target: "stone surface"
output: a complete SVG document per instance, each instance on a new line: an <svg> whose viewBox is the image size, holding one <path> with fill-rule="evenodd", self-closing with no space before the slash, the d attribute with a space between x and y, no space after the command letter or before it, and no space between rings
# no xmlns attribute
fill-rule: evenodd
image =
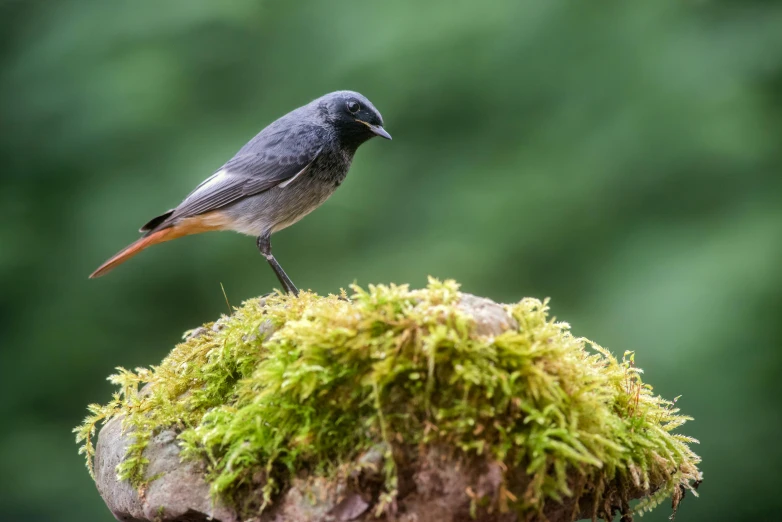
<svg viewBox="0 0 782 522"><path fill-rule="evenodd" d="M224 522L239 522L238 518L232 510L220 505L213 505L210 499L209 486L204 480L202 467L195 463L181 464L175 432L169 430L160 433L151 440L144 453L149 462L147 477L159 476L140 494L126 481L118 481L116 477L116 466L122 461L131 438L122 431L122 418L115 418L108 422L100 431L94 463L96 483L100 494L117 520L129 522L158 521L196 522L214 519Z"/></svg>
<svg viewBox="0 0 782 522"><path fill-rule="evenodd" d="M480 297L470 294L462 293L459 305L460 309L474 318L476 322L475 327L475 333L481 336L496 336L511 328L519 328L516 320L511 317L502 306L486 298Z"/></svg>

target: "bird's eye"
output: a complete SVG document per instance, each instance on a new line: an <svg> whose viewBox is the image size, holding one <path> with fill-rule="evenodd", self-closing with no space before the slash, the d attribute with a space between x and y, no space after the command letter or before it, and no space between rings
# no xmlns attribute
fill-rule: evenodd
<svg viewBox="0 0 782 522"><path fill-rule="evenodd" d="M355 100L351 100L347 102L347 109L348 109L350 113L354 114L358 112L359 111L361 107L359 103Z"/></svg>

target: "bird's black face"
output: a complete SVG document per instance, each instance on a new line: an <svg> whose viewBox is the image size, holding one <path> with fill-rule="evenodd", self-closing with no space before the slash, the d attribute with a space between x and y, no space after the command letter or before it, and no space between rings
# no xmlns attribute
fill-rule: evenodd
<svg viewBox="0 0 782 522"><path fill-rule="evenodd" d="M346 145L357 146L375 136L379 136L391 140L391 136L383 127L383 120L381 115L368 99L357 93L345 92L334 98L331 110L335 126L338 133Z"/></svg>

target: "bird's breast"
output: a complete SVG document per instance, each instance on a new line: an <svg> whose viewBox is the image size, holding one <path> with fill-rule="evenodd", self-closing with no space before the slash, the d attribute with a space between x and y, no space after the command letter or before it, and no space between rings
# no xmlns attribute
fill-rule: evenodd
<svg viewBox="0 0 782 522"><path fill-rule="evenodd" d="M350 165L350 159L334 154L326 154L318 157L302 175L285 186L280 185L258 194L244 199L226 209L235 217L235 230L252 235L259 235L268 230L275 232L283 229L295 223L324 203L333 193L345 178Z"/></svg>
<svg viewBox="0 0 782 522"><path fill-rule="evenodd" d="M331 151L326 153L322 153L313 163L310 168L308 173L311 177L324 183L331 184L337 187L345 178L352 162L352 155L341 151Z"/></svg>

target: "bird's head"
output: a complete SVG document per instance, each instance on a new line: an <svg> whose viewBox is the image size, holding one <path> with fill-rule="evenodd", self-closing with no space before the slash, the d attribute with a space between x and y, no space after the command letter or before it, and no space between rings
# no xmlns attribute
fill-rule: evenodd
<svg viewBox="0 0 782 522"><path fill-rule="evenodd" d="M333 126L336 133L342 142L349 146L357 146L375 136L379 136L391 140L391 136L383 127L384 123L381 114L367 98L357 92L349 91L339 91L325 95L316 101L326 120Z"/></svg>

